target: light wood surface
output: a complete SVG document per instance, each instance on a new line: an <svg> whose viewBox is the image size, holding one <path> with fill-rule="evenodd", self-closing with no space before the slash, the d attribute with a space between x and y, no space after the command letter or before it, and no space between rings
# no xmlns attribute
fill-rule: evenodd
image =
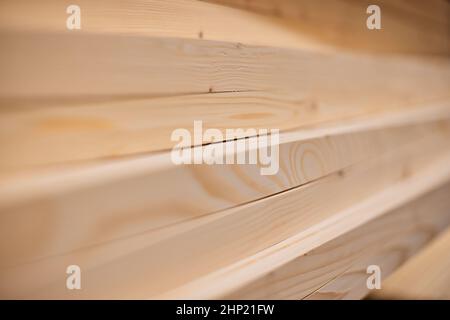
<svg viewBox="0 0 450 320"><path fill-rule="evenodd" d="M301 186L357 164L403 148L414 150L422 140L426 148L446 146L450 134L448 121L430 121L429 123L394 126L342 132L331 135L319 135L315 138L301 139L294 133L288 135L280 146L280 170L274 176L261 176L259 165L174 165L169 154L118 161L104 162L74 168L37 172L19 177L15 175L7 179L0 180L0 242L2 257L0 265L11 266L147 232L194 219L241 205ZM58 233L51 231L58 225ZM11 242L15 243L14 247L8 246Z"/></svg>
<svg viewBox="0 0 450 320"><path fill-rule="evenodd" d="M220 4L262 14L267 16L278 17L291 22L296 30L303 35L319 40L328 45L333 45L343 49L365 52L388 53L427 54L435 54L448 55L450 51L450 6L447 0L430 0L426 1L416 0L353 0L347 1L335 0L207 0L207 2ZM369 30L366 26L366 21L369 16L366 12L369 5L379 5L381 13L381 30Z"/></svg>
<svg viewBox="0 0 450 320"><path fill-rule="evenodd" d="M12 297L63 297L68 298L87 297L155 297L189 282L234 263L245 263L246 259L262 250L272 247L297 234L313 236L303 243L308 251L345 231L349 226L354 227L366 219L370 219L370 214L358 214L356 219L339 217L349 208L358 208L359 204L384 190L395 194L394 202L401 203L438 185L449 178L448 159L442 145L448 143L448 138L429 137L398 149L393 152L358 163L339 173L333 174L298 188L227 210L211 214L188 222L152 232L145 232L134 236L39 260L33 263L2 268L1 291ZM83 269L89 284L81 291L72 296L59 283L65 279L65 274L58 273L70 261L76 261ZM236 285L235 280L230 282L223 275L220 281L210 282L202 289L189 290L180 288L178 293L171 292L168 296L188 297L214 291L210 284L220 286L222 294L226 292L227 286ZM383 205L388 202L383 201L369 207L383 212ZM399 190L389 190L391 185L398 185ZM346 226L339 226L335 220L342 221ZM151 283L141 281L151 276ZM328 201L322 201L325 194ZM290 259L301 253L296 252ZM252 273L257 276L260 271ZM278 263L284 259L277 259Z"/></svg>
<svg viewBox="0 0 450 320"><path fill-rule="evenodd" d="M35 104L30 108L13 107L14 111L0 111L0 146L4 152L0 160L0 175L54 166L94 160L136 156L170 150L179 142L170 140L172 132L179 128L185 128L194 136L193 129L194 121L201 120L204 131L210 128L222 130L242 128L241 138L250 136L246 129L279 129L283 133L295 132L299 130L307 131L350 123L363 122L369 119L387 118L401 115L405 118L419 111L431 115L445 117L450 116L449 99L429 99L411 104L399 95L396 100L393 96L389 102L379 101L375 96L367 96L361 99L349 102L342 99L332 98L328 102L325 97L318 100L313 97L289 98L282 94L271 93L218 93L214 94L134 100L84 103L80 105L60 105L44 107ZM193 139L189 145L197 145ZM204 145L210 141L203 141Z"/></svg>
<svg viewBox="0 0 450 320"><path fill-rule="evenodd" d="M68 0L0 0L0 293L2 299L82 299L127 298L158 299L272 298L293 299L359 299L368 295L366 266L373 264L381 266L384 289L374 297L446 298L448 234L428 247L424 247L450 223L450 124L449 63L450 2L439 0L422 1L290 0L166 0L80 0L81 30L66 29ZM272 175L261 175L262 164L174 165L171 156L173 131L184 127L192 134L195 121L203 121L203 130L243 129L235 140L243 143L250 137L264 140L266 134L254 134L257 129L280 129L280 141L270 146L279 148L279 171ZM371 3L381 6L382 30L366 29L366 7ZM82 268L82 290L68 290L66 267L75 264ZM182 145L185 150L197 152L204 146L230 146L236 141L194 141ZM227 158L235 159L244 154L226 149Z"/></svg>
<svg viewBox="0 0 450 320"><path fill-rule="evenodd" d="M441 159L417 176L402 183L396 183L365 199L360 202L354 202L352 206L337 212L330 218L286 239L244 259L196 279L179 287L159 296L163 298L191 298L195 299L210 298L219 298L229 294L238 288L274 270L278 267L293 260L297 257L346 232L406 203L448 181L448 173L442 174L441 170L447 171L449 159ZM360 190L356 184L354 190ZM334 199L327 198L327 200L334 201Z"/></svg>
<svg viewBox="0 0 450 320"><path fill-rule="evenodd" d="M5 154L0 159L0 173L32 169L37 166L49 166L168 150L175 144L168 139L175 128L191 128L193 120L204 120L205 127L224 128L274 128L286 131L340 121L353 117L429 106L449 99L450 68L447 60L426 60L415 57L364 55L298 47L289 50L275 41L252 42L256 34L269 39L285 39L264 30L256 21L272 18L238 9L197 1L88 1L80 3L86 23L80 32L68 32L61 21L66 15L64 9L67 2L50 0L41 2L3 1L0 34L5 50L0 51L0 145ZM203 16L217 33L199 39L188 26L202 21ZM227 24L246 31L238 33L222 26L229 16L237 21ZM240 42L231 39L221 33L246 37ZM268 29L278 31L271 24ZM289 38L286 43L296 43ZM184 19L172 19L180 15Z"/></svg>
<svg viewBox="0 0 450 320"><path fill-rule="evenodd" d="M198 39L221 41L278 47L295 48L311 50L326 50L335 51L333 47L322 43L309 36L302 35L292 23L280 18L265 16L247 11L194 0L79 0L75 4L80 7L81 15L81 29L72 32L84 34L115 34L136 35L144 37L156 37ZM23 0L2 0L0 4L0 29L12 31L41 32L51 33L56 32L70 34L66 27L66 19L70 16L65 12L68 6L75 3L65 0L43 0L38 2Z"/></svg>
<svg viewBox="0 0 450 320"><path fill-rule="evenodd" d="M3 70L0 80L0 99L47 99L51 97L71 99L79 99L93 97L125 98L222 92L278 90L289 93L312 94L325 94L329 96L342 96L357 92L360 97L373 93L405 95L411 99L423 97L446 97L449 74L448 60L430 62L411 57L391 57L359 55L348 53L332 54L204 40L129 36L123 35L2 32L0 37L5 49L0 52L0 66ZM421 86L425 91L412 90Z"/></svg>
<svg viewBox="0 0 450 320"><path fill-rule="evenodd" d="M280 47L287 47L318 50L356 49L373 52L379 52L448 54L450 49L448 44L450 7L445 0L413 1L360 1L322 0L318 1L306 0L261 0L255 1L233 0L212 0L206 1L184 0L104 0L98 1L81 0L76 3L81 8L82 28L75 32L84 33L117 33L150 36L214 40ZM3 0L0 5L0 28L7 30L58 32L66 32L67 7L73 3L66 0L43 0L38 2L22 0ZM379 5L382 11L382 30L374 32L366 28L367 8L371 4Z"/></svg>
<svg viewBox="0 0 450 320"><path fill-rule="evenodd" d="M450 270L450 229L448 229L424 249L411 259L409 260L382 283L382 287L380 291L375 292L372 297L379 299L450 299L450 276L448 271ZM446 215L450 215L449 210Z"/></svg>
<svg viewBox="0 0 450 320"><path fill-rule="evenodd" d="M435 237L446 226L450 224L450 202L448 198L450 186L446 185L423 196L392 212L388 212L376 219L360 226L354 230L334 239L286 264L227 296L227 298L232 299L361 299L370 291L365 284L368 278L367 267L371 265L378 265L381 270L381 279L386 279L390 273L416 253Z"/></svg>
<svg viewBox="0 0 450 320"><path fill-rule="evenodd" d="M170 133L177 128L192 128L194 119L205 121L205 127L226 128L265 128L286 131L319 125L332 121L336 123L353 117L430 107L437 103L447 103L450 69L446 61L436 64L396 58L362 57L347 54L321 55L300 51L245 46L237 48L234 44L207 41L95 35L81 35L15 34L8 33L1 36L7 49L0 52L0 63L3 71L0 77L0 147L5 151L0 160L0 172L85 160L133 155L171 149L176 144L170 140ZM155 98L155 96L176 95L171 97ZM347 67L353 74L348 77Z"/></svg>

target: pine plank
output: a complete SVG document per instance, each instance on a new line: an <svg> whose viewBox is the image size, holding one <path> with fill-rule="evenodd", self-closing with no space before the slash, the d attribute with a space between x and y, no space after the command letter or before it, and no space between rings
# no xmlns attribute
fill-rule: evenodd
<svg viewBox="0 0 450 320"><path fill-rule="evenodd" d="M450 77L449 64L444 60L429 62L414 58L355 55L350 53L334 54L237 44L217 41L118 35L2 32L0 37L5 49L0 52L0 66L3 71L0 77L0 97L2 105L16 99L47 99L51 98L68 99L75 98L80 99L106 97L111 98L137 98L157 96L232 91L279 91L296 94L323 94L327 97L351 96L357 92L359 96L379 94L403 96L413 101L417 98L442 98L448 96L447 85Z"/></svg>
<svg viewBox="0 0 450 320"><path fill-rule="evenodd" d="M69 31L66 27L66 19L70 16L66 12L66 8L73 3L69 1L51 0L43 0L38 2L23 0L3 0L0 4L0 30L53 33L65 33L74 32L84 34L119 34L149 37L157 37L211 40L258 45L313 50L333 50L332 48L298 32L288 21L274 17L264 16L250 12L237 9L194 0L80 0L76 2L81 11L81 30Z"/></svg>
<svg viewBox="0 0 450 320"><path fill-rule="evenodd" d="M54 297L77 298L100 297L185 297L213 295L217 290L224 294L235 285L251 281L253 276L257 277L266 266L275 267L289 257L291 261L305 250L309 250L383 213L393 205L400 205L448 180L448 158L442 150L443 144L433 137L376 158L361 162L337 174L333 174L306 185L286 192L225 211L207 215L184 224L144 233L131 237L18 266L2 268L1 291L11 297ZM65 273L59 273L69 261L78 262L89 280L85 288L74 296L67 295L60 282L65 280ZM283 241L294 236L303 238L302 249L289 254L283 251L285 258L276 257L277 262L268 264L264 259L259 260L252 257L262 250L274 250L281 247L290 249ZM244 282L239 272L234 273L235 278L230 280L221 269L236 264L252 269L249 278L247 273ZM376 198L366 208L360 204L383 191L389 200ZM220 274L220 279L214 279L215 271ZM345 210L354 208L353 215ZM212 279L205 275L212 272ZM207 286L202 286L203 281L208 282ZM256 268L249 260L257 263ZM322 201L325 194L328 201Z"/></svg>
<svg viewBox="0 0 450 320"><path fill-rule="evenodd" d="M450 268L450 232L448 228L436 239L406 263L383 282L381 290L374 293L372 297L380 299L450 299L450 277L448 271Z"/></svg>
<svg viewBox="0 0 450 320"><path fill-rule="evenodd" d="M368 123L361 128L348 127L346 132L341 126L308 137L307 132L293 132L283 137L280 147L280 170L274 176L261 176L259 165L174 165L168 153L134 159L114 160L93 164L34 172L30 174L16 175L0 180L0 231L2 254L1 265L14 265L83 248L200 218L206 215L228 209L301 186L359 163L403 147L416 148L417 141L430 140L435 144L446 143L450 134L448 121L433 121L422 123L387 125L383 118L380 124L371 127ZM425 114L417 114L421 121L425 121ZM63 239L55 240L60 232L64 235ZM12 242L17 243L13 248L8 246ZM54 224L59 225L56 233Z"/></svg>
<svg viewBox="0 0 450 320"><path fill-rule="evenodd" d="M184 128L190 131L192 138L194 121L202 120L203 131L212 128L221 130L243 128L243 137L249 136L246 129L277 129L286 133L302 130L310 130L359 121L363 123L369 119L394 117L401 114L405 119L419 112L432 114L432 109L436 109L435 116L447 117L450 113L448 106L449 99L408 102L401 96L380 99L372 95L354 99L334 98L328 101L326 97L305 96L300 97L278 93L260 92L236 92L147 99L94 102L71 105L67 103L45 106L40 106L35 102L31 107L19 106L12 106L0 115L0 146L3 152L0 162L0 175L57 165L117 157L132 156L171 150L177 142L171 140L171 133L178 128ZM197 144L193 139L189 145L193 146Z"/></svg>
<svg viewBox="0 0 450 320"><path fill-rule="evenodd" d="M410 1L402 0L391 1L387 0L323 0L317 1L305 0L205 0L209 2L242 9L246 11L259 13L266 16L278 17L291 22L298 33L319 40L328 45L332 45L344 49L365 52L415 54L436 54L448 56L450 52L450 44L449 40L450 32L450 5L448 1L440 0L423 1L419 0ZM381 30L369 30L366 26L366 20L369 15L365 12L369 5L378 5L381 10Z"/></svg>
<svg viewBox="0 0 450 320"><path fill-rule="evenodd" d="M396 269L435 238L450 222L448 193L450 188L447 184L399 208L385 214L305 254L230 294L226 298L233 299L361 299L371 291L366 287L366 282L369 275L366 271L369 265L379 265L382 279L386 279L392 271Z"/></svg>
<svg viewBox="0 0 450 320"><path fill-rule="evenodd" d="M202 276L157 297L163 298L189 298L193 299L218 298L225 296L234 290L274 270L279 266L289 262L301 255L349 230L410 201L427 191L437 187L447 181L447 173L445 179L440 172L437 176L435 170L439 171L447 167L448 159L443 159L427 170L409 181L405 184L394 184L380 192L360 202L354 202L352 206L339 212L335 212L334 218L317 224L313 227L297 234L266 249L223 268ZM358 190L359 186L355 185L353 191ZM327 201L334 200L327 197Z"/></svg>
<svg viewBox="0 0 450 320"><path fill-rule="evenodd" d="M104 35L4 33L0 36L4 41L6 49L0 52L0 101L1 118L0 147L6 152L0 161L0 171L19 170L30 167L167 150L171 148L170 133L179 126L192 128L192 119L204 120L207 126L256 128L273 127L286 131L316 125L333 119L338 121L368 113L415 109L449 101L447 84L450 80L449 62L427 63L396 57L389 58L343 54L331 55L267 47L237 46L231 43L208 41ZM347 67L352 71L352 76L348 77Z"/></svg>

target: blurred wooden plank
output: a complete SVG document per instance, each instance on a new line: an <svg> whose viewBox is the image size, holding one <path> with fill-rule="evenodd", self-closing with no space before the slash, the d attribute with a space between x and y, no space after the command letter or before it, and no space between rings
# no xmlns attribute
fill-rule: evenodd
<svg viewBox="0 0 450 320"><path fill-rule="evenodd" d="M433 193L439 194L439 196L433 196L431 201L416 200L411 208L414 221L419 224L417 231L417 237L409 237L402 233L392 237L397 244L391 246L391 240L387 238L383 239L381 246L366 258L355 264L338 277L306 298L311 299L362 299L370 293L376 296L382 291L367 289L367 265L378 265L381 270L381 280L389 279L390 275L399 268L403 269L403 263L409 264L410 259L414 260L418 250L421 254L424 243L426 248L429 244L428 242L434 242L436 237L440 237L445 227L447 227L450 217L448 205L448 196L449 192L448 187L443 187ZM435 222L437 212L442 212L441 219ZM422 240L419 233L427 238Z"/></svg>
<svg viewBox="0 0 450 320"><path fill-rule="evenodd" d="M59 34L44 33L40 34L7 32L0 35L4 50L0 50L0 66L3 71L0 76L0 102L2 106L15 99L82 99L103 97L114 98L142 98L158 96L235 91L280 91L288 94L313 95L331 97L375 95L372 93L402 95L410 101L422 98L435 98L448 96L447 84L450 78L450 70L448 60L430 63L417 59L401 57L357 56L353 54L322 54L306 51L243 45L232 43L200 40L69 33Z"/></svg>
<svg viewBox="0 0 450 320"><path fill-rule="evenodd" d="M86 247L196 219L213 212L217 212L247 203L303 185L356 164L405 147L416 148L419 142L424 140L432 142L429 147L441 144L446 145L450 134L448 121L433 121L417 124L418 119L409 119L410 124L401 122L390 126L383 117L379 124L345 129L341 125L317 132L311 136L312 132L294 132L282 136L279 152L279 170L275 175L265 176L260 174L261 165L236 164L232 165L176 165L172 163L169 153L132 159L116 160L17 174L0 180L0 245L3 258L1 264L14 265ZM49 235L54 233L53 224L63 224L57 229L64 234L64 239L55 240ZM418 114L419 121L425 121L427 114ZM13 247L8 246L12 242L17 244Z"/></svg>
<svg viewBox="0 0 450 320"><path fill-rule="evenodd" d="M96 35L18 34L8 33L2 35L6 49L0 52L0 109L1 114L0 147L6 151L0 162L0 172L27 167L167 150L171 148L170 132L179 127L192 127L192 119L205 119L207 124L215 127L276 128L287 131L333 119L337 121L358 115L420 105L427 106L449 98L447 85L450 80L449 62L425 63L412 59L359 56L343 54L330 55L263 47L252 47L208 41Z"/></svg>
<svg viewBox="0 0 450 320"><path fill-rule="evenodd" d="M225 296L234 290L248 283L305 253L368 221L398 207L424 193L423 187L431 184L437 187L441 183L430 182L436 178L435 171L444 169L449 159L442 159L421 172L417 171L418 176L409 180L407 184L390 182L385 188L373 193L368 198L357 200L353 199L352 204L345 209L335 209L333 215L320 223L316 221L308 228L246 258L241 259L232 264L200 277L173 290L160 296L166 298L217 298ZM367 188L354 183L352 188L347 190L347 194L358 192L363 189L365 193ZM326 192L326 200L336 204L336 199L330 197L335 191ZM385 172L386 169L379 169L378 173ZM446 177L442 180L440 176L439 181L448 181ZM324 199L322 194L321 202ZM429 180L425 184L424 180Z"/></svg>
<svg viewBox="0 0 450 320"><path fill-rule="evenodd" d="M378 263L385 277L449 223L450 136L448 84L450 80L449 47L449 2L434 0L427 2L370 2L382 6L382 31L368 31L365 25L367 1L270 1L221 0L216 2L184 0L81 0L82 30L68 31L65 26L69 1L44 0L40 1L0 1L0 150L0 298L172 298L271 297L316 299L327 298L360 298L367 294L365 266ZM170 134L179 127L191 130L194 120L203 120L206 128L281 129L280 170L273 176L260 175L261 165L176 166L170 158ZM83 291L66 291L66 267L73 263L82 267ZM426 283L448 283L440 277L449 266L443 263ZM448 245L423 259L438 261ZM444 55L437 58L405 55L409 53ZM186 148L199 150L199 142L187 143ZM354 54L356 49L373 54ZM412 269L426 268L423 262ZM242 133L241 141L252 134ZM382 52L402 55L378 55Z"/></svg>
<svg viewBox="0 0 450 320"><path fill-rule="evenodd" d="M280 17L294 24L298 33L343 49L382 53L434 54L445 55L450 55L450 5L448 1L442 0L423 1L419 0L410 1L402 0L391 1L387 0L290 0L205 0L209 2L244 9L251 12L256 12L269 16ZM366 26L366 20L369 15L365 12L369 5L378 5L381 10L381 30L369 30Z"/></svg>
<svg viewBox="0 0 450 320"><path fill-rule="evenodd" d="M447 184L399 208L385 214L303 255L226 296L226 299L361 299L370 291L365 284L369 276L366 271L369 265L379 265L382 279L386 279L388 275L434 238L446 226L450 224L450 201L448 197L450 190L450 185Z"/></svg>
<svg viewBox="0 0 450 320"><path fill-rule="evenodd" d="M408 102L403 95L378 96L374 95L367 95L349 100L344 97L330 98L319 96L299 96L265 92L236 92L147 99L94 102L74 104L60 102L53 106L49 105L39 106L38 102L31 102L30 108L23 106L12 106L0 113L0 144L3 154L0 158L0 176L56 165L72 164L76 162L145 154L170 150L179 142L170 140L173 131L179 128L186 128L194 137L194 121L202 120L203 133L209 128L219 129L224 132L228 129L243 129L240 138L252 136L250 130L269 129L278 129L283 133L342 125L347 122L362 123L370 119L394 117L401 115L406 119L418 112L431 115L435 108L435 119L450 116L449 99ZM188 146L194 146L200 144L192 139ZM204 145L210 141L203 141Z"/></svg>
<svg viewBox="0 0 450 320"><path fill-rule="evenodd" d="M1 0L0 5L0 30L54 33L52 32L71 33L66 27L66 21L69 16L66 12L68 6L74 4L80 6L81 16L81 29L71 32L98 34L122 34L149 37L200 39L269 46L321 50L333 50L332 48L301 34L286 21L273 17L265 16L242 10L194 0L80 0L75 3L67 0L42 0L38 2L26 0Z"/></svg>
<svg viewBox="0 0 450 320"><path fill-rule="evenodd" d="M429 245L406 263L383 282L381 290L373 293L372 298L383 299L450 299L450 229L448 229ZM447 209L447 215L450 216L450 211Z"/></svg>
<svg viewBox="0 0 450 320"><path fill-rule="evenodd" d="M1 269L1 296L45 298L55 297L76 298L103 297L191 297L196 296L211 297L218 293L224 294L231 288L260 275L267 267L274 268L374 218L389 209L402 204L448 180L448 157L443 146L447 144L449 139L440 140L432 137L398 148L390 153L363 161L340 172L288 191L224 211L209 214L190 221L140 233L135 235L70 252L56 255L25 264L9 266ZM63 272L68 263L80 265L88 281L82 290L72 295L60 285L67 275ZM78 230L109 230L84 221L90 225ZM301 247L292 251L298 237L302 238ZM53 235L59 242L63 241L64 236L58 236L59 232ZM121 215L118 226L123 224L125 217ZM25 246L31 253L36 247ZM267 250L276 254L266 256ZM264 258L255 258L264 252ZM235 268L235 272L225 272ZM141 279L153 279L148 282ZM77 232L77 237L84 236Z"/></svg>
<svg viewBox="0 0 450 320"><path fill-rule="evenodd" d="M428 53L449 54L449 27L450 7L445 0L418 1L354 0L350 1L334 0L260 0L256 1L232 0L215 0L203 1L181 0L99 0L95 1L81 0L76 3L81 9L82 25L80 33L99 33L130 34L148 36L213 40L270 46L325 50L333 50L332 45L342 48L367 50L375 52ZM3 0L0 4L0 30L12 30L54 32L66 32L67 7L73 3L67 0L43 0L38 2L23 0ZM372 32L366 28L366 8L371 4L379 5L382 10L382 30Z"/></svg>

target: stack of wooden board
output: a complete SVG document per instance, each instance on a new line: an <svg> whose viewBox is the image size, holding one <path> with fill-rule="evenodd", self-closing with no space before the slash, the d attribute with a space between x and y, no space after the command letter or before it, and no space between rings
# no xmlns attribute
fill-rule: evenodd
<svg viewBox="0 0 450 320"><path fill-rule="evenodd" d="M372 294L375 298L388 299L397 299L401 298L414 299L450 299L449 289L450 280L448 271L450 268L448 254L450 247L450 230L448 227L447 230L422 251L411 259L383 283L383 287L381 291L377 291Z"/></svg>
<svg viewBox="0 0 450 320"><path fill-rule="evenodd" d="M379 266L383 280L418 252L450 224L450 117L449 2L437 0L400 2L372 1L381 7L383 30L368 30L366 24L368 4L363 1L305 1L175 0L77 1L82 29L69 30L66 23L73 13L65 11L72 1L44 0L40 1L6 0L0 2L0 152L0 297L5 298L87 299L100 298L179 298L295 299L362 298L369 294L367 267ZM199 120L205 130L223 131L241 128L234 140L190 141L183 149L201 153L204 145L223 146L227 157L236 158L249 150L226 148L236 141L264 141L268 134L254 134L260 130L280 129L279 141L270 143L278 148L278 170L270 175L261 175L261 164L175 164L172 157L173 133L182 127L195 136L194 126ZM81 290L68 290L66 270L73 264L81 269ZM391 286L401 297L406 285L394 279ZM450 255L438 254L432 259L450 261ZM441 271L448 280L448 270L437 268L432 277Z"/></svg>

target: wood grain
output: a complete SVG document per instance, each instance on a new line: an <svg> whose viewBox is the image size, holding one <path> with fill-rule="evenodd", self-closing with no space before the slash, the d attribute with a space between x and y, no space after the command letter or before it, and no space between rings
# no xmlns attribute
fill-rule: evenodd
<svg viewBox="0 0 450 320"><path fill-rule="evenodd" d="M147 99L110 101L73 104L59 102L57 105L40 106L35 100L31 105L11 106L0 111L0 147L3 152L0 162L0 175L46 167L108 158L138 155L171 150L177 142L171 140L171 133L178 128L185 128L194 136L193 127L195 121L202 120L203 131L209 128L220 129L223 133L227 129L244 128L241 138L248 136L247 129L278 129L282 132L290 132L324 127L383 117L393 117L401 114L405 119L416 112L437 109L436 115L440 113L443 118L449 115L448 100L417 100L413 103L409 103L401 96L391 96L389 101L380 101L389 98L384 95L382 100L373 95L355 99L333 98L329 100L325 97L287 95L279 93L259 92L236 92ZM192 140L189 146L193 146L197 143Z"/></svg>
<svg viewBox="0 0 450 320"><path fill-rule="evenodd" d="M429 242L450 223L450 203L448 196L450 185L446 185L419 198L398 209L388 212L377 218L303 255L230 294L226 298L233 299L360 299L370 292L366 285L366 281L369 275L366 271L369 265L379 265L382 279L386 279L392 271L396 269Z"/></svg>
<svg viewBox="0 0 450 320"><path fill-rule="evenodd" d="M360 210L354 219L341 217L349 207L358 209L359 204L386 189L390 195L392 184L396 188L394 201L397 205L442 183L448 179L448 158L442 148L449 138L440 140L434 138L419 140L412 145L399 148L394 152L363 161L342 171L298 188L224 211L208 215L170 228L158 230L79 250L63 255L58 255L26 264L2 268L1 293L10 297L63 297L67 298L112 297L131 298L161 296L166 290L169 296L187 297L204 294L206 289L211 294L215 292L214 286L220 286L222 295L231 286L236 285L235 281L230 282L222 275L219 282L208 281L208 286L200 290L176 288L234 263L247 263L248 258L262 250L273 247L295 235L310 236L309 241L303 242L308 251L347 230L372 217L369 213L362 215ZM72 296L60 286L66 275L57 270L64 270L69 261L79 264L88 280L83 290ZM384 212L386 203L393 203L384 199L374 206L372 202L370 207L380 214ZM141 279L153 279L147 283ZM325 194L328 201L322 201ZM252 273L257 276L261 270Z"/></svg>
<svg viewBox="0 0 450 320"><path fill-rule="evenodd" d="M331 55L267 47L239 46L223 42L110 35L82 35L15 33L1 33L6 49L0 52L0 66L3 71L0 77L0 146L5 153L0 159L0 171L22 170L34 167L168 150L175 144L170 141L170 132L179 127L192 128L192 119L205 121L207 126L225 128L241 126L245 128L276 128L286 131L317 125L332 119L337 122L364 114L409 110L419 107L427 108L437 103L447 103L449 98L447 85L450 80L450 69L447 62L433 63L420 62L414 59L361 56L346 54ZM352 69L350 78L347 69Z"/></svg>
<svg viewBox="0 0 450 320"><path fill-rule="evenodd" d="M3 0L0 4L0 30L35 32L53 32L68 33L73 32L85 34L115 34L136 35L146 37L160 37L213 40L258 45L315 50L334 50L329 46L321 43L308 36L303 35L288 21L274 17L265 16L250 12L194 0L80 0L76 2L81 11L81 29L73 31L66 30L66 20L69 16L66 12L66 8L74 2L66 0L43 0L38 2L23 0Z"/></svg>
<svg viewBox="0 0 450 320"><path fill-rule="evenodd" d="M448 55L450 51L450 6L448 1L442 0L423 1L419 0L410 1L402 0L395 1L381 0L322 0L318 1L306 0L207 0L205 1L243 9L250 12L256 12L267 16L278 17L291 22L298 33L319 40L328 45L332 45L344 49L364 52L418 54L435 54ZM365 12L369 5L378 5L381 10L381 30L369 30L366 26L366 20L369 15Z"/></svg>
<svg viewBox="0 0 450 320"><path fill-rule="evenodd" d="M70 167L57 170L46 170L0 180L0 244L2 256L1 266L10 266L35 260L151 231L225 210L295 188L356 164L402 148L416 148L420 141L432 141L430 147L441 144L445 146L450 134L448 121L433 121L428 123L393 126L354 131L320 135L315 138L301 138L300 133L291 133L280 146L280 169L275 176L261 176L260 165L173 165L168 154L118 161L102 162L74 168ZM14 247L8 246L11 242L15 243Z"/></svg>
<svg viewBox="0 0 450 320"><path fill-rule="evenodd" d="M319 1L303 0L284 0L280 1L266 0L251 1L235 0L217 0L203 1L181 0L137 0L130 1L108 0L95 1L81 0L76 3L82 10L82 29L75 32L84 33L104 33L214 40L280 47L285 47L329 51L339 49L356 49L374 52L384 52L448 54L450 49L448 44L450 6L444 0L420 1L361 1L323 0ZM39 2L22 0L3 0L0 6L0 28L4 30L38 31L49 32L68 32L65 22L68 16L66 9L72 2L65 0L44 0ZM382 29L374 32L366 28L366 8L371 4L379 5L382 9Z"/></svg>
<svg viewBox="0 0 450 320"><path fill-rule="evenodd" d="M405 184L401 183L396 183L361 201L353 202L352 206L334 213L332 217L305 230L252 255L220 269L200 277L159 296L163 298L189 298L193 299L218 298L225 296L234 290L248 283L305 253L368 221L394 209L414 199L424 193L448 181L447 172L443 177L441 170L447 171L448 165L448 159L443 159L435 163ZM360 190L356 184L354 190Z"/></svg>
<svg viewBox="0 0 450 320"><path fill-rule="evenodd" d="M450 277L448 271L450 268L450 258L449 254L450 246L450 229L447 229L435 240L397 270L383 282L381 290L374 293L371 297L381 299L450 299Z"/></svg>
<svg viewBox="0 0 450 320"><path fill-rule="evenodd" d="M406 57L359 56L352 54L326 54L307 51L245 45L216 41L115 35L2 32L0 37L5 49L0 52L0 66L3 71L0 77L0 99L10 99L87 98L92 97L127 98L232 91L259 91L276 90L288 93L324 95L330 97L352 96L356 92L362 97L378 92L380 96L392 94L409 98L440 98L448 96L447 86L450 76L448 61L429 62Z"/></svg>
<svg viewBox="0 0 450 320"><path fill-rule="evenodd" d="M384 290L374 297L411 297L447 298L449 233L403 266L399 267L450 223L450 98L448 87L450 80L450 1L430 1L282 0L202 0L80 0L82 30L66 30L68 0L0 0L0 204L0 298L14 299L170 298L175 299L219 298L356 299L368 295L366 265L378 264L383 278L401 268L383 283ZM193 133L193 122L202 120L204 129L243 129L236 140L244 143L248 137L266 138L246 129L280 129L279 156L280 170L274 175L261 175L262 165L174 165L170 152L176 142L169 139L175 129L184 128ZM76 264L82 268L82 290L66 290L66 266ZM377 3L382 9L382 30L366 29L366 6ZM204 145L229 146L235 141L193 141L182 146L188 151L199 151ZM244 154L226 149L227 158L236 158Z"/></svg>

